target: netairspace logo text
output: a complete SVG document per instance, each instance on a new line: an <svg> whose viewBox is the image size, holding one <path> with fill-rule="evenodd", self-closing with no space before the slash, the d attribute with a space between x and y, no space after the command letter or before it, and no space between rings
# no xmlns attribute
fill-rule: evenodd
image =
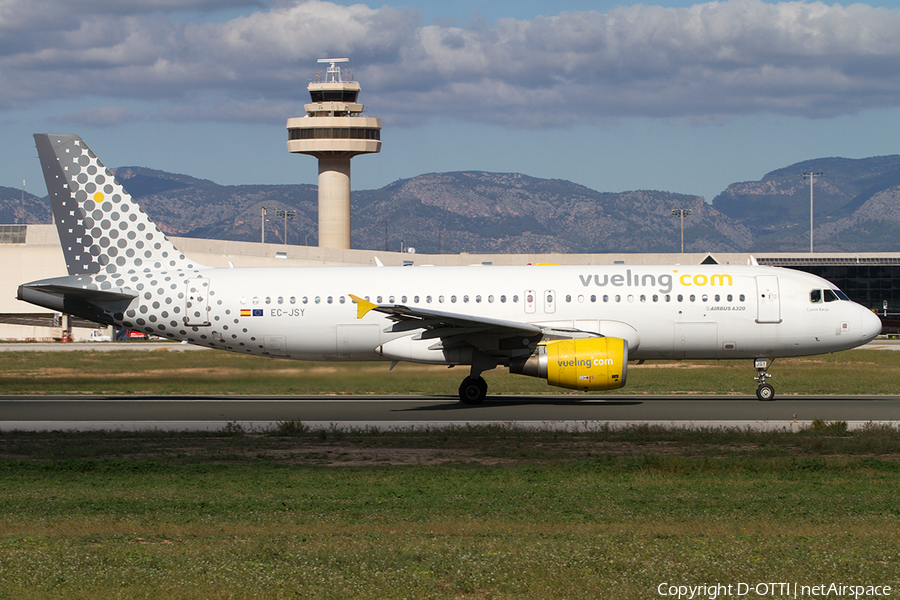
<svg viewBox="0 0 900 600"><path fill-rule="evenodd" d="M892 596L892 587L882 585L852 585L837 583L808 585L786 582L779 582L720 584L679 585L663 582L657 588L657 595L664 597L675 598L679 600L731 598L867 598L888 597Z"/></svg>

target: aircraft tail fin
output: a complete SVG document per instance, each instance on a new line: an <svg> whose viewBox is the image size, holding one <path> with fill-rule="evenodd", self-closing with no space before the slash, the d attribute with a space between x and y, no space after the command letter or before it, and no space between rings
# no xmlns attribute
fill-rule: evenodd
<svg viewBox="0 0 900 600"><path fill-rule="evenodd" d="M117 273L121 274L145 271L191 270L204 267L186 258L166 237L78 135L70 134L34 134L35 141L69 274Z"/></svg>

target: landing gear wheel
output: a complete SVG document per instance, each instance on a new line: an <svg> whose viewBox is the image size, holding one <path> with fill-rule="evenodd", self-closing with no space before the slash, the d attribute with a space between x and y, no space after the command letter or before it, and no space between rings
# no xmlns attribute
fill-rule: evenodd
<svg viewBox="0 0 900 600"><path fill-rule="evenodd" d="M774 360L770 362L767 358L761 357L754 360L754 366L757 370L757 374L755 378L758 384L756 392L758 400L763 401L773 401L775 397L774 387L766 382L772 375L766 372Z"/></svg>
<svg viewBox="0 0 900 600"><path fill-rule="evenodd" d="M758 400L763 401L770 401L774 400L775 393L773 385L767 384L762 384L757 388L756 393Z"/></svg>
<svg viewBox="0 0 900 600"><path fill-rule="evenodd" d="M467 377L462 383L459 389L459 397L461 402L468 405L474 405L481 404L487 396L487 384L483 378L479 377Z"/></svg>

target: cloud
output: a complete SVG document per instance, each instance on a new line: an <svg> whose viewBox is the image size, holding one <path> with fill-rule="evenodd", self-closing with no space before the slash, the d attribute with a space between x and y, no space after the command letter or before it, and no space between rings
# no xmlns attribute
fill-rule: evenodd
<svg viewBox="0 0 900 600"><path fill-rule="evenodd" d="M316 67L315 59L326 56L350 56L371 114L395 125L439 117L504 124L514 127L542 127L597 122L631 116L714 120L759 112L826 117L900 105L900 10L801 2L764 3L760 0L731 0L678 8L638 5L603 12L570 12L524 21L504 18L492 24L477 22L464 27L422 25L418 12L403 8L336 5L322 0L281 1L269 6L250 1L198 0L183 5L192 10L264 7L228 21L179 22L166 14L177 3L173 0L145 0L134 3L94 0L80 13L61 0L0 0L0 109L13 109L60 98L98 96L120 106L135 98L165 103L155 118L260 120L285 118L283 107L307 102L305 87Z"/></svg>

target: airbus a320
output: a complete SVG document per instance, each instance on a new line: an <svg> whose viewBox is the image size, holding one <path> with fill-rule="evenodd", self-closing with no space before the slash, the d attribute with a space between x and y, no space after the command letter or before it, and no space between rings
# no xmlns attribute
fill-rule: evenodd
<svg viewBox="0 0 900 600"><path fill-rule="evenodd" d="M244 354L318 361L397 361L470 367L459 388L459 399L465 404L481 404L488 392L482 373L501 366L513 373L545 379L550 385L584 391L617 389L625 385L628 361L656 359L744 359L755 363L758 399L774 399L768 368L774 358L824 354L857 347L877 337L882 325L878 317L820 277L792 270L750 265L629 266L293 267L214 268L200 265L177 250L80 137L68 133L34 135L69 275L22 284L17 298L42 307L157 336Z"/></svg>

